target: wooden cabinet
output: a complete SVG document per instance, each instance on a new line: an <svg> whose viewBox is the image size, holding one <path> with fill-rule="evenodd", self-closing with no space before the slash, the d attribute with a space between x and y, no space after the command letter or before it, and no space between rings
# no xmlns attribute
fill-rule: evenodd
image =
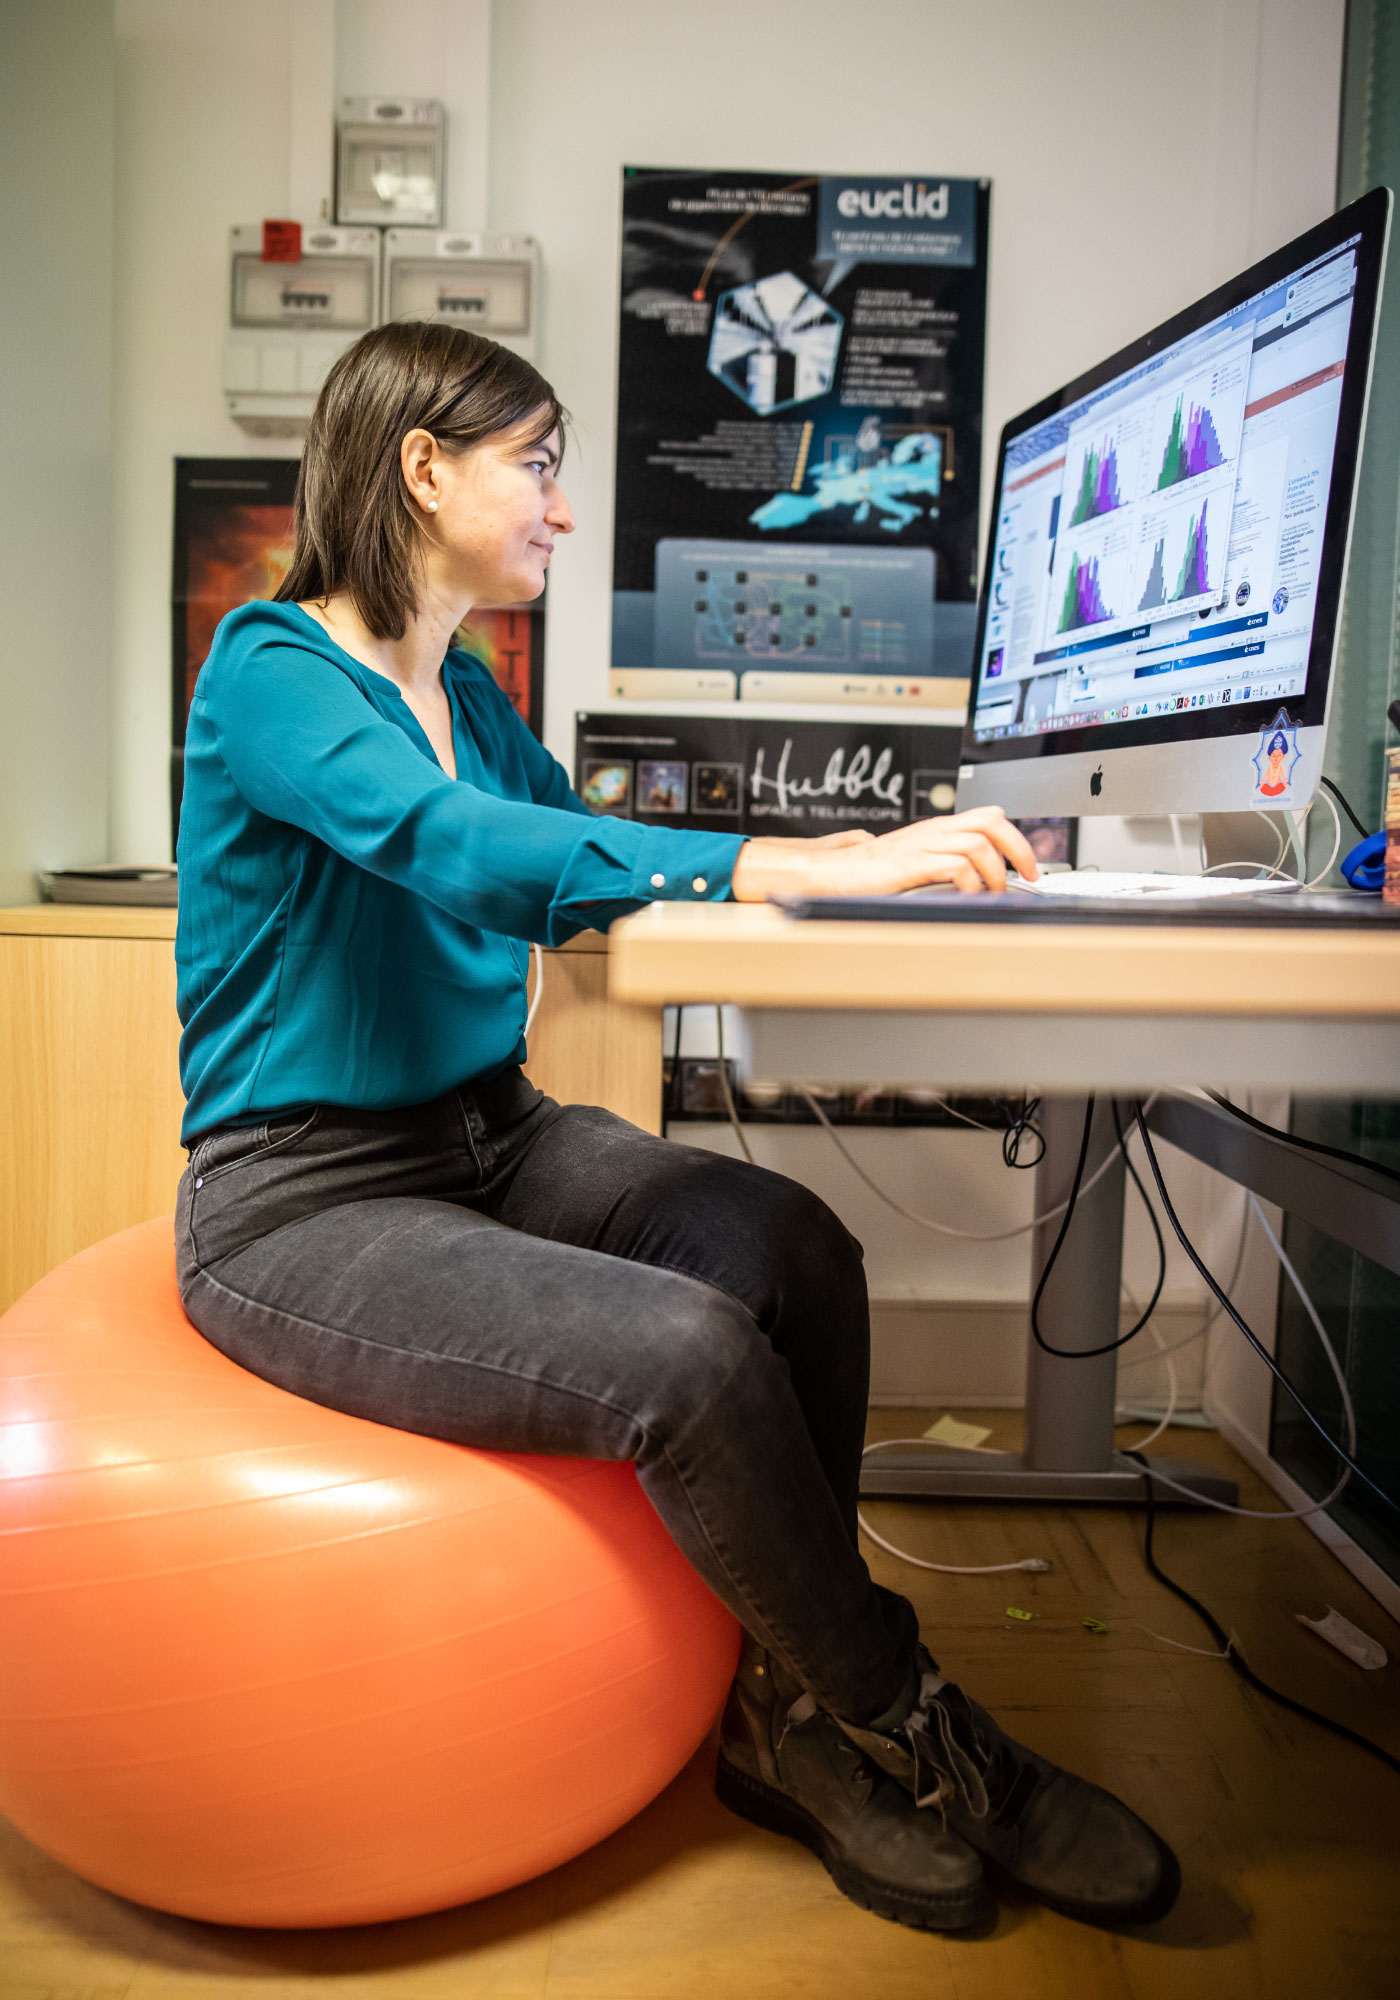
<svg viewBox="0 0 1400 2000"><path fill-rule="evenodd" d="M179 1083L172 910L40 905L0 912L0 1310L63 1259L114 1231L170 1210L185 1157L177 1136L183 1104ZM591 933L545 956L544 995L531 1037L529 1075L559 1100L600 1103L648 1130L659 1130L661 1079L660 1008L623 1006L607 999L607 938Z"/></svg>

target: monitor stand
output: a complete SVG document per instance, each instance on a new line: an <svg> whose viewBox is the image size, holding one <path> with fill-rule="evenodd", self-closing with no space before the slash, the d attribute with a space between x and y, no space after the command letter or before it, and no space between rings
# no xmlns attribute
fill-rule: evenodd
<svg viewBox="0 0 1400 2000"><path fill-rule="evenodd" d="M861 1495L1041 1501L1142 1503L1145 1473L1137 1463L1114 1449L1117 1353L1077 1358L1118 1338L1125 1172L1120 1154L1080 1199L1036 1316L1045 1342L1075 1358L1048 1355L1029 1335L1025 1450L1021 1453L900 1448L867 1456L861 1476ZM1082 1139L1087 1100L1083 1095L1043 1099L1037 1118L1046 1147L1035 1177L1036 1214L1045 1214L1068 1198ZM1195 1462L1153 1456L1153 1469L1188 1490L1181 1492L1153 1478L1154 1499L1164 1504L1238 1500L1236 1482ZM1111 1098L1097 1099L1084 1176L1085 1184L1117 1146ZM1034 1231L1032 1283L1037 1283L1060 1232L1061 1214Z"/></svg>

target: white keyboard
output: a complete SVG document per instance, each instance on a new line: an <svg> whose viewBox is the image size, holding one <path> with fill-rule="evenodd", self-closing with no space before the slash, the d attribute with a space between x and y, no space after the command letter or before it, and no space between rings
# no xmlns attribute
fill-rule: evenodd
<svg viewBox="0 0 1400 2000"><path fill-rule="evenodd" d="M1087 869L1042 873L1035 881L1026 881L1013 872L1007 876L1010 890L1058 899L1113 898L1195 899L1296 891L1299 885L1291 879L1270 878L1263 880L1167 873L1103 871Z"/></svg>

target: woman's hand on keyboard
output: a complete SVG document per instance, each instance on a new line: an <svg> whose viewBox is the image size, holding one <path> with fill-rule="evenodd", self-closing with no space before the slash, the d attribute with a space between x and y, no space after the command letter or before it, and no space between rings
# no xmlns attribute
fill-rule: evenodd
<svg viewBox="0 0 1400 2000"><path fill-rule="evenodd" d="M756 838L747 843L739 855L732 877L732 893L738 901L761 901L773 895L826 896L884 895L940 883L971 893L1006 888L1008 862L1024 877L1034 880L1039 872L1029 843L998 806L917 821L880 836L848 831L819 839Z"/></svg>

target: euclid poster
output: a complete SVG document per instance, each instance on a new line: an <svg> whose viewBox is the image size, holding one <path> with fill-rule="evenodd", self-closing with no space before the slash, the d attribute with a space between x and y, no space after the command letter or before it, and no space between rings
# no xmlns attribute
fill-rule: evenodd
<svg viewBox="0 0 1400 2000"><path fill-rule="evenodd" d="M989 183L926 175L898 179L624 168L611 695L621 698L870 703L943 709L964 702L974 640Z"/></svg>

